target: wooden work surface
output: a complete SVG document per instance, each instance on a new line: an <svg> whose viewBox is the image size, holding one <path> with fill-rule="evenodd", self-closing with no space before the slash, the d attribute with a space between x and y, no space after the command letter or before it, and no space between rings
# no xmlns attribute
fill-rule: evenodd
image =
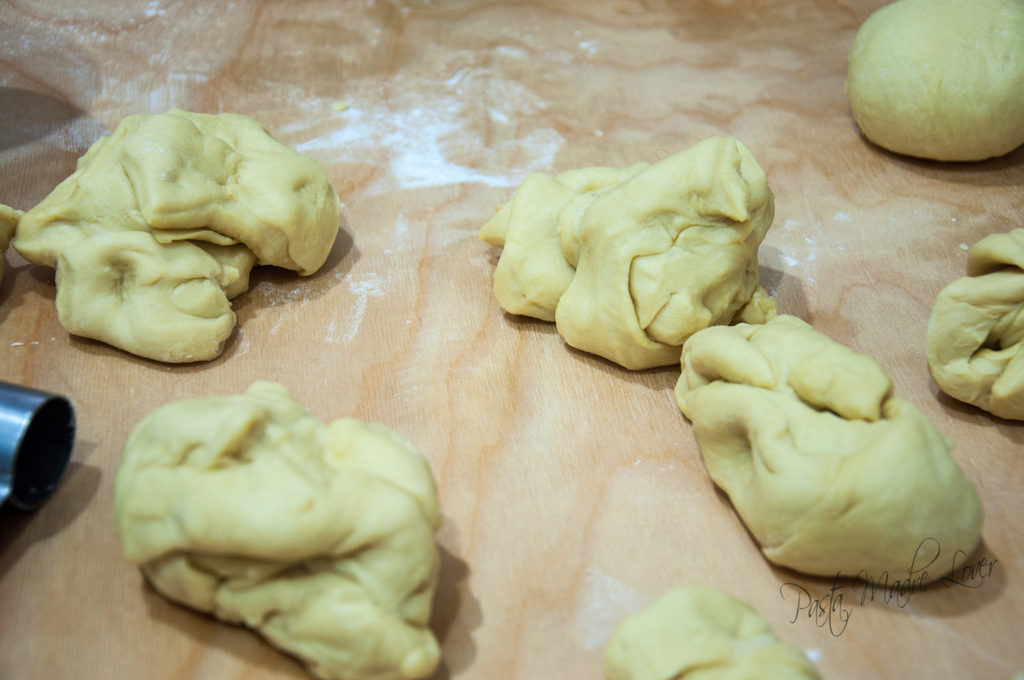
<svg viewBox="0 0 1024 680"><path fill-rule="evenodd" d="M432 626L444 646L439 678L507 679L602 678L603 644L618 621L675 584L718 585L753 604L786 641L807 650L827 678L1009 678L1024 667L1024 496L1024 424L1003 421L944 397L930 380L924 357L925 327L937 291L965 272L966 246L988 234L1020 227L1024 218L1024 150L978 165L923 162L886 154L858 135L843 89L847 54L858 26L883 0L728 0L571 2L350 2L1 0L0 10L0 202L28 210L73 170L77 157L128 114L171 109L242 112L262 122L280 141L322 161L343 203L341 233L323 270L305 280L283 271L257 270L251 290L234 302L239 324L222 357L202 365L160 365L66 333L56 319L52 270L31 266L10 250L0 293L0 379L66 394L75 404L80 426L72 463L56 496L35 512L0 511L0 677L4 680L146 678L150 680L307 677L302 666L250 633L164 601L121 556L114 528L112 485L123 441L143 415L173 399L241 392L257 378L281 381L321 420L349 415L387 425L419 446L437 475L444 518L438 537L443 561ZM936 584L907 598L868 597L852 583L840 583L831 626L796 610L796 583L814 597L827 597L833 584L772 567L706 475L692 431L671 397L678 368L633 373L566 347L551 324L503 314L490 290L498 253L477 239L477 230L530 172L658 160L714 134L734 135L753 149L777 197L776 218L760 252L762 281L786 311L883 364L894 378L898 395L918 404L955 446L953 454L979 489L986 513L982 544L969 563L988 562L964 587Z"/></svg>

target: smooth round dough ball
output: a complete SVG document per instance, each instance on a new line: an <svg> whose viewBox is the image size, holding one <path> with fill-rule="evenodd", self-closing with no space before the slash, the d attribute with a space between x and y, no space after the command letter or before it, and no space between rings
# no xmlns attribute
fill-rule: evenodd
<svg viewBox="0 0 1024 680"><path fill-rule="evenodd" d="M846 87L854 117L868 140L897 153L943 161L973 161L1004 155L1024 143L1024 3L1020 0L900 0L873 13L858 31L850 56Z"/></svg>

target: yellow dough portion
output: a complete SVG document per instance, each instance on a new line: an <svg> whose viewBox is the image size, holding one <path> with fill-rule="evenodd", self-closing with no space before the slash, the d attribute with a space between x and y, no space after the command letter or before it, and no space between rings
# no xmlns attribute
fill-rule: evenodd
<svg viewBox="0 0 1024 680"><path fill-rule="evenodd" d="M641 163L626 169L596 167L570 171L553 177L538 173L527 177L510 202L503 205L479 233L484 242L503 248L495 273L494 290L499 303L507 311L554 322L568 345L606 358L632 370L677 363L681 345L693 333L711 325L728 323L742 311L758 289L757 250L773 218L774 202L764 174L748 149L735 139L716 136L651 166ZM747 312L747 318L770 318L776 311L770 298L761 294L758 305Z"/></svg>
<svg viewBox="0 0 1024 680"><path fill-rule="evenodd" d="M802 652L781 642L764 619L747 604L725 592L707 587L688 586L672 589L652 604L624 621L613 634L606 648L604 669L607 680L748 680L754 678L769 680L813 680L821 676Z"/></svg>
<svg viewBox="0 0 1024 680"><path fill-rule="evenodd" d="M4 254L11 240L14 235L22 213L6 205L0 204L0 278L1 280L4 272L5 262Z"/></svg>
<svg viewBox="0 0 1024 680"><path fill-rule="evenodd" d="M204 249L185 240L161 246L148 232L128 231L124 232L99 232L61 251L58 257L56 303L61 324L72 334L100 340L154 360L177 363L209 359L218 356L236 321L226 293L239 271L222 265ZM228 246L239 250L251 268L253 255L243 246Z"/></svg>
<svg viewBox="0 0 1024 680"><path fill-rule="evenodd" d="M968 276L951 283L938 294L929 322L927 337L927 359L932 376L942 390L956 399L972 404L1003 418L1024 420L1024 228L1007 233L990 235L968 249Z"/></svg>
<svg viewBox="0 0 1024 680"><path fill-rule="evenodd" d="M1019 0L899 0L873 13L859 30L850 55L846 87L855 120L869 140L896 153L944 161L973 161L1006 154L1024 143L1024 3Z"/></svg>
<svg viewBox="0 0 1024 680"><path fill-rule="evenodd" d="M202 114L173 110L163 114L128 116L111 134L98 140L78 162L77 170L36 206L22 216L12 245L30 262L58 268L73 261L77 268L73 275L57 273L58 289L88 280L90 289L58 292L57 301L60 318L75 320L69 331L104 341L138 355L170 362L207 360L218 356L235 318L216 342L198 341L192 349L183 352L173 338L209 334L204 314L176 315L173 323L145 326L159 320L156 312L144 313L148 302L129 299L138 292L154 300L151 286L119 287L118 296L102 295L83 308L69 309L71 299L82 300L121 276L110 273L112 243L128 242L133 253L143 246L148 254L145 279L171 281L186 271L210 269L210 257L220 272L196 274L201 279L220 283L226 300L247 290L250 270L255 263L288 268L309 276L325 262L339 229L340 206L321 164L276 142L255 120L236 114ZM175 288L178 306L208 309L213 295L206 285L185 285L183 278ZM115 315L122 320L114 328L106 325ZM199 299L187 301L193 289Z"/></svg>
<svg viewBox="0 0 1024 680"><path fill-rule="evenodd" d="M324 263L339 228L339 204L320 163L276 142L259 123L245 116L227 113L212 115L173 110L163 114L129 116L109 135L98 140L79 161L76 171L22 218L13 246L33 263L55 267L57 254L64 248L99 231L149 230L162 243L185 239L225 245L243 243L255 253L259 264L283 267L308 276Z"/></svg>
<svg viewBox="0 0 1024 680"><path fill-rule="evenodd" d="M682 350L682 373L675 390L679 407L691 421L710 477L730 497L735 509L770 561L805 573L820 575L927 582L949 573L959 550L961 559L972 552L979 539L982 511L976 490L950 455L951 445L914 405L893 397L891 379L875 361L838 344L795 317L781 315L765 324L710 328L693 335Z"/></svg>
<svg viewBox="0 0 1024 680"><path fill-rule="evenodd" d="M434 479L424 458L411 445L386 428L348 418L323 424L298 405L283 386L258 381L243 395L181 401L165 405L145 418L128 437L115 481L115 512L124 554L165 597L228 621L253 627L276 646L302 659L317 676L334 680L378 680L424 678L433 674L440 652L428 625L439 560L433 536L441 521Z"/></svg>

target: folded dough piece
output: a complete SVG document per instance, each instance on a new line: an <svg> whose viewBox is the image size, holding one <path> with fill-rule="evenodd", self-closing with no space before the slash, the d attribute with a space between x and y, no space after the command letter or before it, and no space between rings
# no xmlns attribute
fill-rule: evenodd
<svg viewBox="0 0 1024 680"><path fill-rule="evenodd" d="M927 334L927 359L932 376L942 390L956 399L972 404L1003 418L1024 420L1024 228L1007 233L990 235L968 249L968 276L951 283L938 294L929 322Z"/></svg>
<svg viewBox="0 0 1024 680"><path fill-rule="evenodd" d="M439 562L433 535L440 523L435 483L425 459L411 445L386 428L345 418L324 425L295 402L283 386L258 381L243 395L180 401L158 408L137 426L127 441L115 482L115 514L125 557L139 566L158 592L175 601L255 629L276 646L301 658L318 677L342 680L425 678L433 672L439 660L438 644L427 626Z"/></svg>
<svg viewBox="0 0 1024 680"><path fill-rule="evenodd" d="M22 212L0 203L0 278L1 280L4 272L5 261L4 254L15 232Z"/></svg>
<svg viewBox="0 0 1024 680"><path fill-rule="evenodd" d="M652 604L624 620L613 634L607 646L605 656L605 675L610 680L743 680L750 678L770 678L774 680L813 680L821 676L802 652L781 642L764 619L746 603L723 591L707 587L689 586L670 590Z"/></svg>
<svg viewBox="0 0 1024 680"><path fill-rule="evenodd" d="M827 576L842 575L874 579L918 579L922 584L950 572L956 550L969 554L979 541L982 511L975 489L950 455L951 445L914 405L891 396L892 382L878 363L829 339L795 317L781 315L765 324L710 328L691 337L682 350L682 373L675 390L679 407L692 422L710 477L729 495L735 509L770 561L805 573Z"/></svg>
<svg viewBox="0 0 1024 680"><path fill-rule="evenodd" d="M321 164L275 141L255 120L236 114L203 114L172 110L163 114L129 116L109 135L98 140L78 162L77 170L36 206L22 215L13 244L21 255L34 264L59 267L61 253L99 234L143 233L152 243L169 246L184 241L200 247L229 270L224 295L229 299L247 290L249 271L255 263L283 267L309 276L325 262L339 229L340 207ZM182 353L167 347L138 351L137 333L127 338L110 331L100 340L152 359L163 353L165 361L194 361L214 358L217 354ZM110 316L131 314L144 308L141 302L105 309L99 304L90 304L87 311L60 310L62 318L77 317L80 329L101 327ZM85 262L86 253L100 253L94 246L70 255L79 265L77 276L57 278L66 286L84 278L86 268L106 266L101 262ZM153 257L149 266L172 265L173 257ZM149 314L129 322L137 329L157 316ZM141 332L159 339L156 327ZM191 253L191 249L177 248L166 252ZM141 243L141 237L126 237L126 242ZM91 281L107 278L101 271ZM177 333L188 334L188 326L182 326ZM134 291L126 288L121 295L130 296ZM200 323L193 332L204 334Z"/></svg>
<svg viewBox="0 0 1024 680"><path fill-rule="evenodd" d="M161 246L148 232L125 231L121 232L99 232L62 250L58 255L56 304L61 324L73 334L103 341L141 356L160 361L177 363L212 359L218 355L234 327L236 318L226 294L239 277L238 268L223 265L203 248L185 240ZM252 252L240 245L216 247L226 250L235 249L244 262L240 267L247 273L253 262Z"/></svg>
<svg viewBox="0 0 1024 680"><path fill-rule="evenodd" d="M568 345L604 357L633 370L677 363L681 345L693 333L711 325L730 323L751 299L758 285L757 250L773 218L774 202L764 174L748 149L735 139L718 137L706 140L655 165L638 164L626 169L596 167L570 171L553 177L538 173L527 177L511 201L503 205L479 233L483 240L503 250L495 271L494 292L504 310L554 322ZM747 318L769 318L776 312L764 295Z"/></svg>

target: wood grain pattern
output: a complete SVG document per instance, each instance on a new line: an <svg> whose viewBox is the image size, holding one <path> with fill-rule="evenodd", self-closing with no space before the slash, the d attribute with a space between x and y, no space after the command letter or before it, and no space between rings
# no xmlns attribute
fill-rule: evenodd
<svg viewBox="0 0 1024 680"><path fill-rule="evenodd" d="M847 52L858 25L884 0L492 1L269 2L5 0L0 7L0 201L27 210L73 170L77 156L127 114L181 109L242 112L263 122L279 140L323 161L344 204L342 232L324 270L304 280L280 271L258 271L252 290L235 301L240 324L222 357L205 365L164 366L67 334L56 321L52 272L9 253L0 294L0 378L70 395L81 425L72 464L58 493L34 514L0 511L0 678L303 678L303 667L251 634L165 602L120 558L110 496L121 444L143 415L171 399L242 391L256 378L281 381L322 420L347 415L386 424L414 442L430 460L441 490L443 568L433 624L445 651L438 678L600 678L603 642L620 619L677 583L721 586L755 606L786 641L809 650L827 678L1007 677L1024 668L1019 612L1024 611L1023 426L991 417L938 394L924 362L924 328L937 291L965 271L964 244L1023 225L1024 148L989 163L944 165L896 157L867 144L854 126L843 90ZM733 134L753 149L777 197L777 216L761 251L762 280L786 311L884 364L901 395L919 405L955 444L954 454L981 492L986 515L979 557L998 561L978 588L932 586L907 598L868 597L847 581L836 591L848 620L840 636L796 609L792 583L825 597L834 583L771 567L705 473L692 432L673 402L674 368L633 373L566 347L550 324L504 315L490 293L497 253L475 238L478 228L529 172L657 160L713 134Z"/></svg>

